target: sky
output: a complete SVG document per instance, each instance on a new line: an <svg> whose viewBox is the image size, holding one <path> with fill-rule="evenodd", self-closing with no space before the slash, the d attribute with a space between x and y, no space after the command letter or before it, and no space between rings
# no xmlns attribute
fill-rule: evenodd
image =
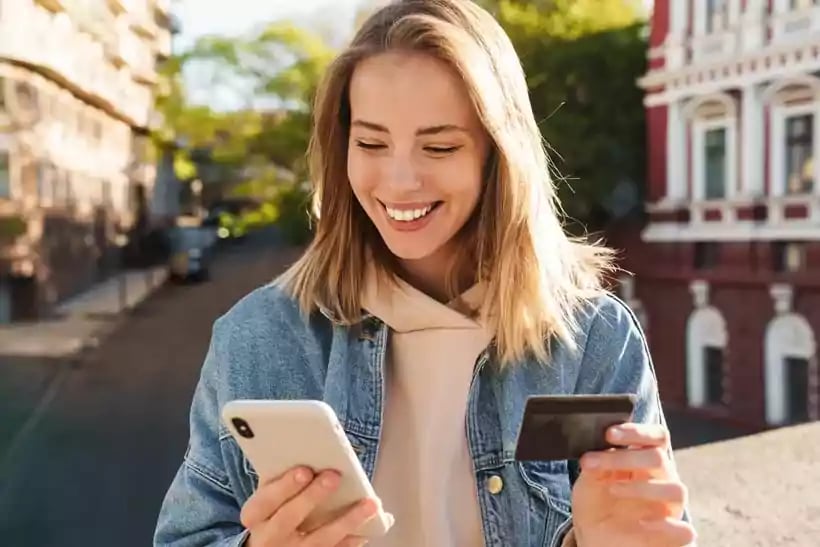
<svg viewBox="0 0 820 547"><path fill-rule="evenodd" d="M287 19L316 27L339 29L339 37L345 39L348 32L352 31L353 19L358 7L373 0L176 0L174 10L181 23L183 33L175 39L174 47L178 51L186 50L198 37L210 34L235 35L251 31L257 26L278 19ZM198 103L207 103L220 108L238 108L240 99L229 97L230 90L215 89L201 71L194 69L185 71L191 100ZM653 0L643 0L647 7L651 6Z"/></svg>
<svg viewBox="0 0 820 547"><path fill-rule="evenodd" d="M363 0L180 0L174 12L181 18L182 34L178 39L177 47L183 48L191 43L199 36L210 34L237 34L250 30L258 23L280 19L295 19L301 21L308 21L315 18L338 21L339 27L350 26L357 7Z"/></svg>
<svg viewBox="0 0 820 547"><path fill-rule="evenodd" d="M179 46L188 45L199 36L214 33L240 33L253 27L254 23L282 18L309 19L318 16L326 21L334 19L338 21L340 26L350 25L357 6L362 4L364 0L179 0L176 12L181 18L183 34L179 39ZM652 0L643 0L647 6L651 6Z"/></svg>

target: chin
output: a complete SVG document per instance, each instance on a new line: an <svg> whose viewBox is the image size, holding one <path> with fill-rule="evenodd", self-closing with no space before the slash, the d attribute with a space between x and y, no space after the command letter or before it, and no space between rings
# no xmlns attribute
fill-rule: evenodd
<svg viewBox="0 0 820 547"><path fill-rule="evenodd" d="M389 239L384 239L385 244L391 253L397 258L403 260L420 260L428 257L432 255L439 249L440 245L432 245L428 242L404 242L392 241Z"/></svg>

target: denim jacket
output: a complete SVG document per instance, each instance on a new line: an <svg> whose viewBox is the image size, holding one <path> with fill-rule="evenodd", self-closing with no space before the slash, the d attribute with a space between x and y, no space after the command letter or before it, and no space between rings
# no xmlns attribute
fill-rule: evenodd
<svg viewBox="0 0 820 547"><path fill-rule="evenodd" d="M390 329L376 317L367 315L354 326L339 325L321 312L304 319L295 300L274 284L253 291L214 323L210 346L191 405L189 443L181 466L170 487L160 511L154 542L156 546L190 547L197 546L242 546L247 534L240 523L240 510L257 485L258 477L219 418L222 405L234 399L322 399L334 409L365 470L372 479L379 446L385 387L385 359ZM571 482L568 461L524 462L514 460L516 437L527 396L539 394L633 393L638 397L633 422L664 423L655 375L646 344L635 317L622 302L607 294L590 303L578 314L577 350L552 341L549 363L526 361L499 370L487 350L477 360L469 395L466 424L486 547L559 546L571 523Z"/></svg>

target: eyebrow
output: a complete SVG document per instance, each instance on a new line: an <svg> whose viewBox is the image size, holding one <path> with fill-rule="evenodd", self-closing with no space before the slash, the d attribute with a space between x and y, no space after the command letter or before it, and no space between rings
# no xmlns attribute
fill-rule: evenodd
<svg viewBox="0 0 820 547"><path fill-rule="evenodd" d="M416 131L416 136L425 136L434 135L450 131L457 131L466 133L470 133L466 128L452 124L444 124L421 128ZM375 123L362 120L354 120L351 124L351 126L357 126L379 132L388 133L390 132L385 126Z"/></svg>

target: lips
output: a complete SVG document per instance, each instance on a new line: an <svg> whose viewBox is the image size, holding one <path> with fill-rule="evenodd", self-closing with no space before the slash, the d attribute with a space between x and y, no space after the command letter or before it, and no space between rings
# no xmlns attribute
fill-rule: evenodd
<svg viewBox="0 0 820 547"><path fill-rule="evenodd" d="M404 205L390 205L380 202L384 208L389 218L398 222L412 222L424 218L440 205L442 201L435 201L433 202L408 204Z"/></svg>
<svg viewBox="0 0 820 547"><path fill-rule="evenodd" d="M380 202L391 225L396 229L402 231L412 231L424 227L434 213L443 202L441 201L434 201L432 202L420 202L404 204L388 204Z"/></svg>

